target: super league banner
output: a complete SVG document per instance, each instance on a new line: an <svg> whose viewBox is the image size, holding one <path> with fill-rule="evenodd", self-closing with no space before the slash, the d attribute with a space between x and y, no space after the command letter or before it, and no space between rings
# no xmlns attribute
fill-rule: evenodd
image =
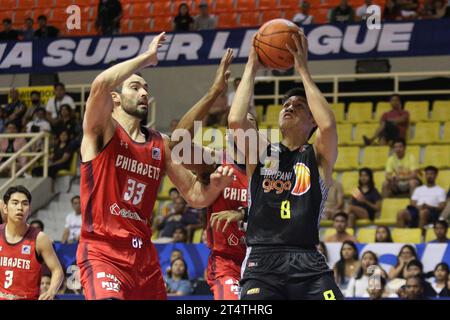
<svg viewBox="0 0 450 320"><path fill-rule="evenodd" d="M315 25L305 26L309 44L309 56L310 60L344 59L438 55L450 55L450 19L384 23L377 29L369 30L365 24L339 25ZM147 50L149 45L155 34L136 34L113 37L84 37L62 38L50 40L35 40L31 42L0 42L0 74L40 72L51 72L104 69L116 62L131 58ZM160 49L158 56L160 67L178 66L217 64L227 47L235 48L235 63L244 63L247 59L252 37L257 29L235 29L187 33L167 34L167 41Z"/></svg>

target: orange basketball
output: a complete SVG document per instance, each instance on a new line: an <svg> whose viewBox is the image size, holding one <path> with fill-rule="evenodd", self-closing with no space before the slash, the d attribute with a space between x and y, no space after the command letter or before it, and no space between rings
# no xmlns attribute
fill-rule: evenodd
<svg viewBox="0 0 450 320"><path fill-rule="evenodd" d="M255 36L253 45L254 45L256 52L261 62L265 67L273 69L290 69L294 64L294 59L293 57L286 47L286 43L295 49L295 43L292 37L293 34L297 34L300 29L298 26L291 21L284 19L273 19L262 25Z"/></svg>

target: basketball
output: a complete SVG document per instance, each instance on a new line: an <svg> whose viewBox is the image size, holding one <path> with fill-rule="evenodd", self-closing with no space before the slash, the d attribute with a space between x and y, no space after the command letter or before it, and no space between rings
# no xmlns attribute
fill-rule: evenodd
<svg viewBox="0 0 450 320"><path fill-rule="evenodd" d="M290 44L291 48L295 48L295 43L292 37L293 34L297 34L300 29L298 26L291 21L284 19L273 19L261 26L256 35L253 44L261 63L266 67L272 69L290 69L294 64L294 59L292 55L286 47L286 44Z"/></svg>

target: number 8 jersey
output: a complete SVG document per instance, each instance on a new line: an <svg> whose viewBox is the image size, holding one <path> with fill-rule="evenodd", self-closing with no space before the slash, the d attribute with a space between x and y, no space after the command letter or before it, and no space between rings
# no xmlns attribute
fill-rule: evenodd
<svg viewBox="0 0 450 320"><path fill-rule="evenodd" d="M254 172L250 182L250 192L249 213L247 231L247 246L264 245L297 246L311 247L319 244L319 227L320 217L328 191L319 174L315 153L312 145L305 145L295 150L291 151L282 144L270 144L268 148L267 157L260 162Z"/></svg>
<svg viewBox="0 0 450 320"><path fill-rule="evenodd" d="M119 123L115 122L116 128L112 138L95 159L81 164L81 195L82 218L81 241L97 240L104 241L113 241L131 243L135 236L149 241L151 237L151 225L152 213L160 183L164 173L164 142L160 133L148 129L147 141L143 143L133 141Z"/></svg>

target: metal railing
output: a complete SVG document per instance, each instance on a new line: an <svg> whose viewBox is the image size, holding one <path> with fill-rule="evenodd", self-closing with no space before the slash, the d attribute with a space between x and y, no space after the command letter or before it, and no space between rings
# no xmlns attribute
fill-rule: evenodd
<svg viewBox="0 0 450 320"><path fill-rule="evenodd" d="M0 165L0 173L10 168L10 178L0 186L0 192L6 189L28 170L39 160L43 157L43 177L48 177L49 149L49 133L43 132L38 133L26 133L4 134L0 134L0 139L31 138L21 149L13 153L0 153L0 157L7 157L8 159ZM31 147L43 139L43 150L36 152L31 152L29 151ZM31 158L23 167L17 170L17 158L24 157Z"/></svg>

